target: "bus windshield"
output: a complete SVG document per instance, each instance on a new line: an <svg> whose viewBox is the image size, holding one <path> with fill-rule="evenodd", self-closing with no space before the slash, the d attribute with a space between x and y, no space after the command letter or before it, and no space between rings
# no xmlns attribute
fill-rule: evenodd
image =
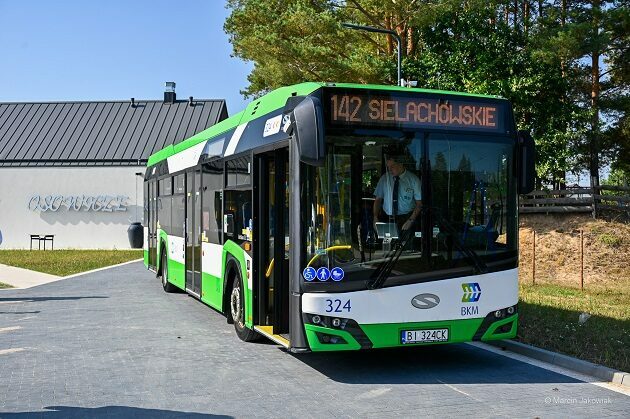
<svg viewBox="0 0 630 419"><path fill-rule="evenodd" d="M508 137L447 133L371 131L372 135L328 136L325 165L321 167L305 166L306 180L304 187L304 227L306 267L313 267L318 274L313 278L306 275L304 279L305 286L332 288L335 281L345 284L336 286L343 290L373 288L469 275L517 266L517 220L514 172L514 141Z"/></svg>

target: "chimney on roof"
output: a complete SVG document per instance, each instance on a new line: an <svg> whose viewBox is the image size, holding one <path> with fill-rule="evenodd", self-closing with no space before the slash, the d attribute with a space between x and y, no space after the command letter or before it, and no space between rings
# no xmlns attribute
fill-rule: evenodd
<svg viewBox="0 0 630 419"><path fill-rule="evenodd" d="M176 95L175 91L176 83L174 82L165 82L164 101L164 103L168 103L170 104L175 103L176 99Z"/></svg>
<svg viewBox="0 0 630 419"><path fill-rule="evenodd" d="M193 96L189 96L189 106L194 107Z"/></svg>
<svg viewBox="0 0 630 419"><path fill-rule="evenodd" d="M131 107L134 108L136 107L135 100L136 99L132 97L131 100Z"/></svg>

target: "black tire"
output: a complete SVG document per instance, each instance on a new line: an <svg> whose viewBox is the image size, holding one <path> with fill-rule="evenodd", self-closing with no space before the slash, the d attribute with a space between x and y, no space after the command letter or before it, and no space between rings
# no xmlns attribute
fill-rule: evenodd
<svg viewBox="0 0 630 419"><path fill-rule="evenodd" d="M259 336L256 332L250 329L245 325L244 308L244 294L242 288L242 282L239 274L235 273L230 291L228 319L233 322L237 336L242 340L246 342L250 342L256 340Z"/></svg>
<svg viewBox="0 0 630 419"><path fill-rule="evenodd" d="M160 277L164 291L168 293L174 293L177 289L173 284L168 281L168 259L166 256L166 252L162 250L161 255L161 277Z"/></svg>

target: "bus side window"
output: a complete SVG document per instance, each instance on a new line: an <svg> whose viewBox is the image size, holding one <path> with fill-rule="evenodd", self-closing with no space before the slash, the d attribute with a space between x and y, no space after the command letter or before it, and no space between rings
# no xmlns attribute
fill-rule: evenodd
<svg viewBox="0 0 630 419"><path fill-rule="evenodd" d="M203 165L202 172L202 226L203 235L202 240L211 243L218 244L222 244L222 232L223 228L222 215L222 200L223 174L223 163L214 161Z"/></svg>
<svg viewBox="0 0 630 419"><path fill-rule="evenodd" d="M185 197L184 190L185 174L181 174L174 177L173 194L171 208L171 221L170 226L172 233L169 234L179 237L184 237L185 207Z"/></svg>

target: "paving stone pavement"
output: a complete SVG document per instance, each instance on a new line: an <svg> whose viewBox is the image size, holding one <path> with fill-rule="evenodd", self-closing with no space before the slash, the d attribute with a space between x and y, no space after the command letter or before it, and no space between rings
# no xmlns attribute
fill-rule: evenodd
<svg viewBox="0 0 630 419"><path fill-rule="evenodd" d="M626 417L630 411L630 397L610 390L469 345L453 345L361 352L290 355L271 342L242 343L220 314L185 294L164 294L159 281L138 262L106 270L23 290L0 290L0 418L171 417L291 417L310 418L333 417L586 417Z"/></svg>

